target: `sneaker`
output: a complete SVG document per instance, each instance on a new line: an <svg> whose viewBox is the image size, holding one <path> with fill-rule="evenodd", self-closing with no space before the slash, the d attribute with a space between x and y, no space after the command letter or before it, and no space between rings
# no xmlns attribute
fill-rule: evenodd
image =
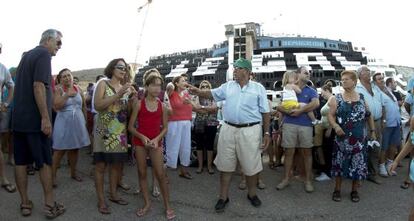
<svg viewBox="0 0 414 221"><path fill-rule="evenodd" d="M327 181L332 179L325 173L323 172L319 175L321 176L316 177L315 180L320 182L323 181Z"/></svg>
<svg viewBox="0 0 414 221"><path fill-rule="evenodd" d="M384 162L383 164L380 164L379 167L379 175L383 177L388 177L388 173L386 169Z"/></svg>
<svg viewBox="0 0 414 221"><path fill-rule="evenodd" d="M311 193L314 192L314 188L311 182L305 182L304 186L305 190L307 193Z"/></svg>

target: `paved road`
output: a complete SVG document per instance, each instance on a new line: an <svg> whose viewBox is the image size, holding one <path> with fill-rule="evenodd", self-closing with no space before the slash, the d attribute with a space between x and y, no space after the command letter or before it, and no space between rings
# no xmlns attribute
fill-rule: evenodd
<svg viewBox="0 0 414 221"><path fill-rule="evenodd" d="M189 181L178 177L176 171L169 171L171 196L172 204L177 214L177 220L299 220L345 220L361 220L365 221L374 220L396 221L407 220L409 210L413 204L413 190L402 190L399 186L403 178L402 174L392 178L381 178L384 184L380 185L364 182L360 192L361 199L360 203L352 203L349 198L349 194L351 185L350 181L344 182L343 200L339 203L331 201L331 194L334 184L330 182L315 183L315 192L310 194L304 193L303 184L298 181L293 181L289 187L282 191L276 191L275 186L281 179L283 169L279 167L276 171L265 168L263 175L267 188L257 192L263 203L259 209L252 207L246 198L247 191L242 191L237 188L240 176L234 176L231 189L229 205L224 213L218 215L214 211L214 206L218 196L218 173L211 175L204 173L200 175L195 173L195 168L190 168L195 180ZM88 220L118 221L139 219L134 214L137 208L143 205L142 195L134 195L132 190L119 195L131 203L126 206L121 206L108 202L112 211L112 215L104 216L97 212L97 204L93 180L88 175L91 168L91 158L82 150L79 166L84 182L78 183L69 178L69 170L64 164L58 174L58 180L59 186L56 190L57 200L64 203L67 208L65 215L55 220L79 221ZM35 205L32 216L28 218L22 218L18 210L19 200L18 193L9 194L0 189L0 221L19 220L28 220L32 221L45 220L42 211L42 193L37 174L29 179L30 196ZM165 220L161 199L154 199L152 210L143 220ZM135 188L138 182L135 166L125 166L125 181ZM7 175L12 178L12 168L7 165ZM401 174L405 173L407 167L402 167L399 172Z"/></svg>

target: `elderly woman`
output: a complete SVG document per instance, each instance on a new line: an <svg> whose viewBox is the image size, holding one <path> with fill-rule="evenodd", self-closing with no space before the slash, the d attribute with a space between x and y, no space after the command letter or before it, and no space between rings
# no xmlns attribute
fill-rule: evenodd
<svg viewBox="0 0 414 221"><path fill-rule="evenodd" d="M367 153L368 149L367 142L366 124L369 123L370 130L372 138L376 139L374 127L374 122L367 105L362 94L357 93L355 89L357 81L357 76L355 72L351 71L343 71L341 74L341 80L343 85L344 91L329 99L328 103L330 111L328 118L330 124L335 131L336 135L334 144L332 164L332 176L335 177L335 189L332 196L332 200L339 202L341 199L341 189L342 177L348 178L352 179L352 183L351 202L359 202L359 195L357 189L361 180L366 179L368 171L367 162Z"/></svg>
<svg viewBox="0 0 414 221"><path fill-rule="evenodd" d="M56 174L57 168L64 154L67 152L70 166L70 174L71 178L79 182L82 181L81 177L76 174L76 167L78 159L78 153L80 148L90 145L89 134L86 127L86 112L83 94L80 88L73 84L73 78L70 69L64 69L59 72L61 83L56 89L54 93L54 109L56 110L57 114L53 130L53 150L54 148L52 169L53 179L53 184L56 188Z"/></svg>
<svg viewBox="0 0 414 221"><path fill-rule="evenodd" d="M212 166L213 158L213 149L215 136L217 131L217 127L219 123L217 119L217 107L213 99L202 98L196 97L196 108L193 110L197 112L195 119L195 134L197 141L197 148L198 168L197 173L202 173L203 169L203 165L204 157L203 153L206 152L207 154L207 169L209 174L214 174L213 165ZM211 84L205 80L200 83L199 90L212 90Z"/></svg>
<svg viewBox="0 0 414 221"><path fill-rule="evenodd" d="M127 145L127 114L129 94L134 90L130 83L122 84L129 68L123 58L112 60L104 70L105 76L109 79L100 81L97 86L94 98L94 106L97 112L96 128L94 131L94 140L93 144L94 160L96 164L95 169L95 185L98 198L98 208L100 213L105 214L111 214L104 200L104 173L106 165L110 165L110 195L109 200L120 205L126 205L129 203L117 196L116 189L120 179L122 168L122 164L128 160Z"/></svg>

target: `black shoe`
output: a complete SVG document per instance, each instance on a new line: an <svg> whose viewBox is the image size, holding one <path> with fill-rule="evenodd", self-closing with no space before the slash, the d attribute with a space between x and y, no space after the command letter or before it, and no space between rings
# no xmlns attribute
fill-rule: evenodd
<svg viewBox="0 0 414 221"><path fill-rule="evenodd" d="M227 200L219 199L217 202L215 206L215 211L218 213L224 212L224 210L226 206L229 201L229 198L225 199Z"/></svg>
<svg viewBox="0 0 414 221"><path fill-rule="evenodd" d="M258 195L256 195L252 197L251 198L248 194L247 197L252 205L255 207L257 207L261 206L261 202L259 198L256 196Z"/></svg>

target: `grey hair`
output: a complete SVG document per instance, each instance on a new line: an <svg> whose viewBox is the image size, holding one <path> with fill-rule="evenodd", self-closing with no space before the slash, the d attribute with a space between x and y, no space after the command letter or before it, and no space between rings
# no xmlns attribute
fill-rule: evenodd
<svg viewBox="0 0 414 221"><path fill-rule="evenodd" d="M362 66L359 66L356 72L359 79L361 73L362 73L363 68L367 68L367 69L369 68L365 65L360 65Z"/></svg>
<svg viewBox="0 0 414 221"><path fill-rule="evenodd" d="M39 44L43 44L47 42L50 38L56 39L59 35L61 37L63 36L61 32L55 29L49 29L45 31L42 34L41 39L39 43Z"/></svg>

